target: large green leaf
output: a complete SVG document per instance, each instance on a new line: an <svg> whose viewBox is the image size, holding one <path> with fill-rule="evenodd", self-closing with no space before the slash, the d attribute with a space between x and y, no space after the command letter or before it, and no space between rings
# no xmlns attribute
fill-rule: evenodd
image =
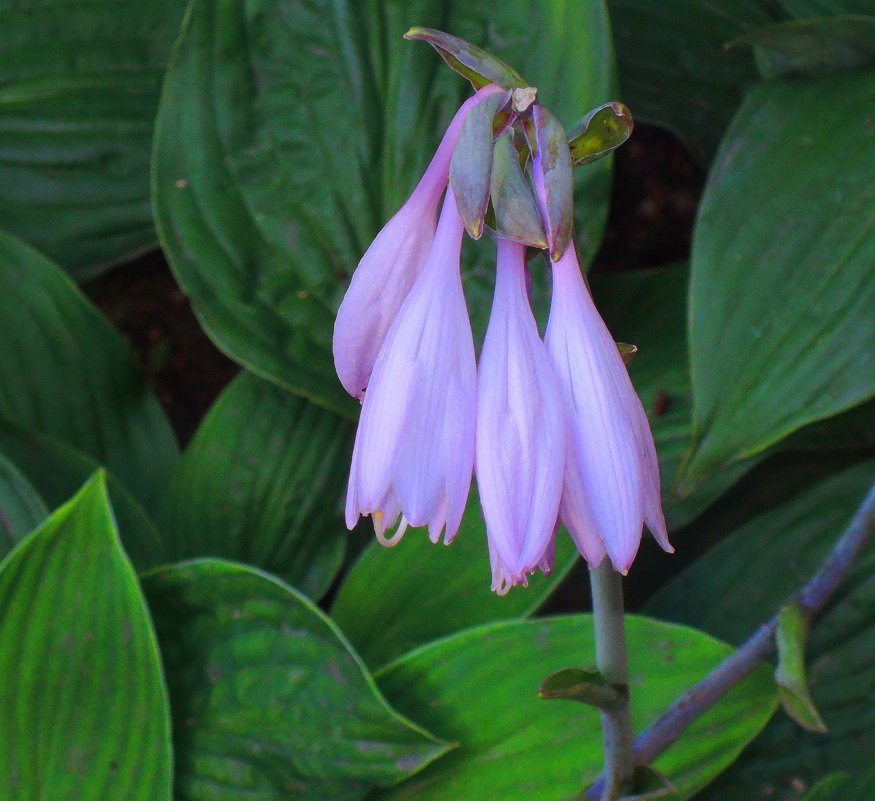
<svg viewBox="0 0 875 801"><path fill-rule="evenodd" d="M68 503L56 511L0 564L0 769L0 796L17 801L43 801L74 798L78 801L171 801L171 758L169 710L154 632L133 569L120 546L102 475L98 474Z"/></svg>
<svg viewBox="0 0 875 801"><path fill-rule="evenodd" d="M603 765L598 711L576 704L541 701L537 690L546 674L572 663L587 665L594 661L594 642L591 615L489 624L426 646L400 658L377 675L378 684L393 704L443 737L460 742L460 747L399 787L372 795L373 801L524 798L528 801L566 801L597 776ZM758 669L690 727L655 763L681 792L678 798L687 799L726 766L771 717L777 695L768 668ZM629 639L633 722L638 730L654 719L675 697L725 657L731 649L698 631L632 616L626 618Z"/></svg>
<svg viewBox="0 0 875 801"><path fill-rule="evenodd" d="M4 111L0 131L0 225L43 250L78 277L86 277L156 243L149 205L149 164L153 126L164 67L185 6L176 0L153 0L132 4L111 1L48 3L41 0L1 0L0 13L0 105Z"/></svg>
<svg viewBox="0 0 875 801"><path fill-rule="evenodd" d="M392 785L444 753L447 747L391 710L358 658L333 623L301 594L271 577L243 566L216 560L203 560L162 568L144 577L144 585L155 620L167 670L174 720L177 801L235 801L244 797L266 801L344 801L363 798L372 787Z"/></svg>
<svg viewBox="0 0 875 801"><path fill-rule="evenodd" d="M2 559L23 536L33 529L44 519L48 512L42 499L34 488L13 464L0 454L0 559Z"/></svg>
<svg viewBox="0 0 875 801"><path fill-rule="evenodd" d="M693 493L681 498L672 485L690 441L692 399L689 374L686 329L686 305L689 275L688 265L680 263L666 268L625 272L614 275L594 275L590 277L593 294L600 312L616 340L637 345L638 351L629 367L629 372L649 418L658 452L663 493L663 506L669 530L678 528L696 516L753 466L754 460L729 467L713 476Z"/></svg>
<svg viewBox="0 0 875 801"><path fill-rule="evenodd" d="M410 530L398 545L389 549L374 541L363 552L345 577L331 610L332 616L368 665L378 667L418 645L480 623L530 615L543 604L577 559L577 552L564 528L559 532L554 572L550 576L536 575L530 577L528 587L517 587L501 598L490 590L491 574L484 521L476 493L472 492L458 535L450 546L436 545L430 542L425 531Z"/></svg>
<svg viewBox="0 0 875 801"><path fill-rule="evenodd" d="M752 91L727 134L705 192L694 235L690 303L690 343L694 402L693 448L684 470L684 483L692 487L715 470L753 455L805 424L835 415L869 398L875 390L875 316L875 284L869 279L875 252L875 140L869 118L875 114L875 71L851 71L815 80L767 83Z"/></svg>
<svg viewBox="0 0 875 801"><path fill-rule="evenodd" d="M50 509L65 503L100 466L96 461L65 444L47 437L20 430L0 420L0 452L9 459L45 501ZM142 570L167 562L168 546L164 538L138 502L117 479L109 473L106 477L107 489L111 500L114 514L126 552L137 569Z"/></svg>
<svg viewBox="0 0 875 801"><path fill-rule="evenodd" d="M715 789L708 791L707 801L734 801L742 797L766 797L780 801L797 798L790 780L797 778L802 787L828 770L854 769L871 758L871 743L875 733L875 711L871 703L871 656L875 651L875 547L868 546L827 608L813 623L807 647L811 695L830 732L827 736L806 732L785 716L779 715ZM811 576L840 533L875 477L875 462L871 461L838 474L808 490L791 501L748 522L683 573L653 600L649 611L705 629L736 644L747 637Z"/></svg>
<svg viewBox="0 0 875 801"><path fill-rule="evenodd" d="M608 0L615 37L622 100L628 105L636 118L663 125L677 132L701 160L710 159L746 88L755 82L758 76L750 52L742 48L726 48L727 44L752 29L778 21L783 15L775 0L735 0L731 3L702 2L698 0Z"/></svg>
<svg viewBox="0 0 875 801"><path fill-rule="evenodd" d="M341 564L348 535L343 524L340 508L348 467L352 428L346 420L251 374L243 373L232 382L209 412L184 455L170 484L158 523L167 535L172 561L201 556L223 557L256 565L278 575L310 597L318 597L328 588Z"/></svg>
<svg viewBox="0 0 875 801"><path fill-rule="evenodd" d="M850 15L860 15L873 14L872 0L777 0L780 4L789 13L797 18L828 16L845 14Z"/></svg>
<svg viewBox="0 0 875 801"><path fill-rule="evenodd" d="M736 43L752 46L759 71L765 78L786 77L806 77L825 74L838 70L858 68L875 65L875 17L851 16L837 16L789 21L753 30Z"/></svg>
<svg viewBox="0 0 875 801"><path fill-rule="evenodd" d="M352 418L355 404L344 396L333 373L329 349L333 314L347 280L371 238L412 188L466 86L426 45L401 39L412 24L435 25L492 48L539 86L542 98L569 122L606 100L611 78L610 42L605 10L600 0L571 5L520 0L502 4L435 0L401 3L380 0L358 3L317 0L307 5L258 0L236 3L195 0L171 62L157 123L153 191L161 237L175 271L209 334L224 351L254 372ZM587 259L596 247L607 210L609 165L596 165L581 177L584 202L581 218ZM488 270L473 269L471 298L475 320L489 304ZM537 279L546 285L543 269Z"/></svg>
<svg viewBox="0 0 875 801"><path fill-rule="evenodd" d="M104 464L125 483L136 496L148 504L156 499L177 457L176 441L167 419L147 386L126 344L62 271L53 263L13 237L0 233L0 382L0 418L27 431L63 441Z"/></svg>

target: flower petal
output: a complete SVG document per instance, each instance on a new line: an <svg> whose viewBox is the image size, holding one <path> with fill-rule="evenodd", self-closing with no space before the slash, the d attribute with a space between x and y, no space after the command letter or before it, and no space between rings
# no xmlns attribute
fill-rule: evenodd
<svg viewBox="0 0 875 801"><path fill-rule="evenodd" d="M480 498L486 522L489 545L502 577L499 585L520 583L525 575L538 568L553 537L563 483L565 448L564 412L558 384L532 314L527 297L523 245L499 239L495 297L479 365L476 468Z"/></svg>
<svg viewBox="0 0 875 801"><path fill-rule="evenodd" d="M593 540L587 529L594 525L614 566L622 572L627 571L637 552L644 520L645 497L649 497L648 516L655 519L652 494L654 479L639 415L635 410L640 404L614 341L600 317L584 283L573 248L569 246L554 266L554 291L546 342L563 390L571 429L563 509L573 508L581 518L576 521L563 517L570 530L576 525L575 540ZM587 522L586 503L591 511L591 519Z"/></svg>
<svg viewBox="0 0 875 801"><path fill-rule="evenodd" d="M361 397L368 385L377 356L391 325L428 255L434 235L438 204L447 182L451 157L464 121L471 109L490 96L503 91L499 86L485 86L462 104L450 124L432 160L420 181L406 202L381 230L360 261L338 312L334 327L333 350L336 369L343 386L354 397Z"/></svg>

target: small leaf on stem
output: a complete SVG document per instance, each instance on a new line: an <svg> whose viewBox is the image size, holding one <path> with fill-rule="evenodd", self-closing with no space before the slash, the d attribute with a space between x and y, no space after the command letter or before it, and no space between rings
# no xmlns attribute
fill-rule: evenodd
<svg viewBox="0 0 875 801"><path fill-rule="evenodd" d="M639 351L638 347L636 345L622 342L616 342L617 347L621 355L624 365L628 366L632 361Z"/></svg>
<svg viewBox="0 0 875 801"><path fill-rule="evenodd" d="M633 129L633 119L630 111L624 104L612 101L591 111L572 127L569 133L569 146L574 166L579 166L593 162L609 154L628 139Z"/></svg>
<svg viewBox="0 0 875 801"><path fill-rule="evenodd" d="M817 732L826 733L827 729L815 706L808 690L804 660L804 651L808 628L807 618L799 603L793 603L784 607L779 613L776 634L776 642L778 654L778 666L775 672L775 679L779 686L782 705L789 716L801 726L806 729Z"/></svg>
<svg viewBox="0 0 875 801"><path fill-rule="evenodd" d="M492 83L507 89L527 87L527 82L518 72L501 60L482 49L462 39L432 28L414 26L404 35L404 39L425 41L433 46L449 66L468 80L477 89Z"/></svg>
<svg viewBox="0 0 875 801"><path fill-rule="evenodd" d="M539 690L539 697L546 700L571 700L591 705L603 710L615 709L625 703L627 696L625 688L609 684L603 675L596 669L565 668L550 674L543 682Z"/></svg>
<svg viewBox="0 0 875 801"><path fill-rule="evenodd" d="M663 774L649 766L640 765L635 768L633 779L633 787L631 793L621 797L618 801L655 801L655 799L666 799L676 796L677 790Z"/></svg>

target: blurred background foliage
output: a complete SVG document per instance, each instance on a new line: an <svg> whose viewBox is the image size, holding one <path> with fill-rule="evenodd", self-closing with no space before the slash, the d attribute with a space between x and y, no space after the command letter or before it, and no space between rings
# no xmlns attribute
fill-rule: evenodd
<svg viewBox="0 0 875 801"><path fill-rule="evenodd" d="M357 409L335 379L329 345L334 312L361 252L410 191L467 88L426 46L400 38L413 23L443 29L487 48L520 70L567 127L597 104L616 98L629 105L640 127L618 155L577 171L577 240L594 296L615 338L641 349L630 369L657 438L674 557L645 544L626 585L632 607L647 616L630 618L635 723L640 729L770 615L816 567L875 476L875 280L875 8L869 0L678 0L512 0L499 4L467 0L193 0L188 8L166 0L0 0L0 556L0 719L16 721L0 734L0 789L14 799L68 797L68 766L76 765L78 799L176 799L568 798L599 771L596 714L539 703L534 692L548 670L592 659L582 567L567 540L560 543L555 573L499 599L489 592L484 527L475 501L452 548L433 547L416 531L391 551L370 542L364 527L347 534L340 513ZM657 762L685 799L827 799L872 780L856 772L873 750L873 593L871 547L811 632L810 689L831 733L805 733L775 709L777 694L765 666L740 685ZM465 289L476 333L482 334L491 300L491 247L479 241L464 256ZM542 319L549 299L548 269L533 265L533 301Z"/></svg>

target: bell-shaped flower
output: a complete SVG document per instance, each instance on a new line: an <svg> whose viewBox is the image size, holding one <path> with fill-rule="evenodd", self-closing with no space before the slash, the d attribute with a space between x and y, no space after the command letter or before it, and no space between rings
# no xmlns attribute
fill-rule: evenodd
<svg viewBox="0 0 875 801"><path fill-rule="evenodd" d="M523 245L499 238L495 291L491 314L479 362L477 416L476 471L479 494L486 525L493 577L492 589L503 595L513 585L526 583L526 576L542 566L549 570L552 565L553 541L563 483L566 436L564 409L559 387L529 304Z"/></svg>
<svg viewBox="0 0 875 801"><path fill-rule="evenodd" d="M560 515L580 550L591 566L598 565L606 552L615 568L625 574L636 555L644 522L665 551L674 551L668 540L661 508L659 474L656 453L648 421L613 338L599 315L583 279L573 244L569 244L562 257L553 264L553 295L545 342L563 394L568 427L565 476Z"/></svg>
<svg viewBox="0 0 875 801"><path fill-rule="evenodd" d="M385 544L395 544L407 525L428 526L431 539L436 542L445 528L445 542L451 541L459 527L470 488L474 460L477 381L473 339L462 287L459 262L463 224L457 211L452 191L448 189L429 255L390 328L376 360L364 401L355 443L346 506L346 524L352 528L360 515L371 515L377 536ZM398 533L389 540L384 535L401 513L403 517Z"/></svg>
<svg viewBox="0 0 875 801"><path fill-rule="evenodd" d="M392 323L429 253L434 235L438 207L448 179L450 161L463 124L470 110L488 96L504 91L499 86L487 85L465 101L456 113L426 171L409 198L377 235L360 261L336 317L333 340L333 350L336 369L341 382L350 395L361 398L368 384L377 356Z"/></svg>

